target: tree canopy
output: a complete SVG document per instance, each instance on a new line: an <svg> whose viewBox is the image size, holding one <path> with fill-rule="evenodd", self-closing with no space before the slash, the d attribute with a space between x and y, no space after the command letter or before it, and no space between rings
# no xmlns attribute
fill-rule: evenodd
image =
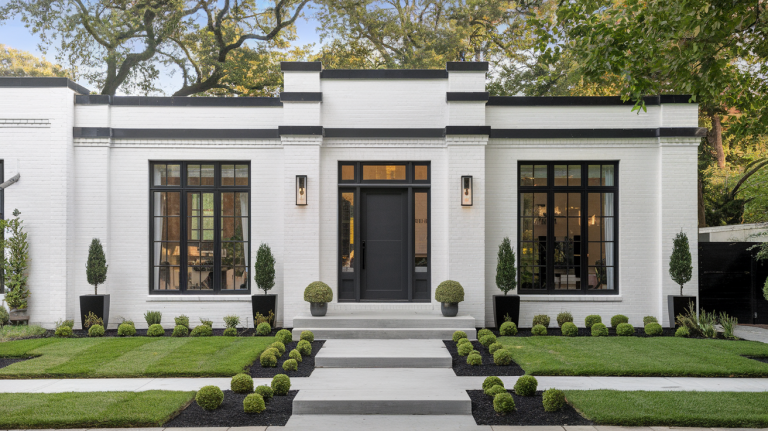
<svg viewBox="0 0 768 431"><path fill-rule="evenodd" d="M60 65L49 62L43 58L39 58L25 51L17 50L0 43L0 76L17 77L26 77L49 76L64 77L73 78L73 73Z"/></svg>

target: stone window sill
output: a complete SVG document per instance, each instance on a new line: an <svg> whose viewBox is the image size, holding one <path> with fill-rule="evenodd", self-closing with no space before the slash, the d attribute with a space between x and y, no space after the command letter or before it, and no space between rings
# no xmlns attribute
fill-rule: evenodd
<svg viewBox="0 0 768 431"><path fill-rule="evenodd" d="M251 294L246 295L147 295L147 302L251 302Z"/></svg>
<svg viewBox="0 0 768 431"><path fill-rule="evenodd" d="M623 300L621 296L617 295L527 295L519 295L521 299L521 302L622 302Z"/></svg>

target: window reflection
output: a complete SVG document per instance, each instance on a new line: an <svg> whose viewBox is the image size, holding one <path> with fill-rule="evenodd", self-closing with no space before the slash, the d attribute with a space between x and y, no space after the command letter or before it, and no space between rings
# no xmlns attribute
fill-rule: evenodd
<svg viewBox="0 0 768 431"><path fill-rule="evenodd" d="M345 192L341 194L341 252L342 272L354 272L354 192Z"/></svg>
<svg viewBox="0 0 768 431"><path fill-rule="evenodd" d="M406 180L406 165L363 165L363 180L397 180L402 181Z"/></svg>

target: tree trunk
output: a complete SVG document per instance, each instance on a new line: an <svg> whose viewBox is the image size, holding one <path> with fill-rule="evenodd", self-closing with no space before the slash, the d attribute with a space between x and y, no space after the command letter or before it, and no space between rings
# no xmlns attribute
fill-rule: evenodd
<svg viewBox="0 0 768 431"><path fill-rule="evenodd" d="M717 159L718 166L721 170L725 168L725 157L722 142L722 132L721 117L717 114L711 115L712 127L706 136L711 147L715 150Z"/></svg>
<svg viewBox="0 0 768 431"><path fill-rule="evenodd" d="M706 221L706 215L703 194L703 181L699 176L698 181L698 226L699 228L707 226Z"/></svg>

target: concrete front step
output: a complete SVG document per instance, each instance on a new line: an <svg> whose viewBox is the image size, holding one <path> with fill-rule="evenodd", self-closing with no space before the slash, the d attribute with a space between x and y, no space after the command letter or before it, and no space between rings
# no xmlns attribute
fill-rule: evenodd
<svg viewBox="0 0 768 431"><path fill-rule="evenodd" d="M452 357L441 340L415 340L411 339L399 340L350 340L328 339L315 357L315 366L319 368L452 368Z"/></svg>
<svg viewBox="0 0 768 431"><path fill-rule="evenodd" d="M412 415L299 415L293 414L284 427L275 427L285 431L302 430L300 431L313 430L356 431L364 430L369 431L393 431L397 430L418 431L491 431L491 426L481 426L477 425L472 415L436 415L428 416L422 415L418 416ZM519 431L565 431L561 426L556 430L537 430L535 426L528 430L523 429ZM229 431L238 431L233 428Z"/></svg>
<svg viewBox="0 0 768 431"><path fill-rule="evenodd" d="M389 312L373 311L363 311L359 312L329 312L326 316L318 317L307 315L296 316L293 320L293 336L295 341L299 339L301 331L312 330L316 339L449 339L456 330L465 331L470 339L476 339L475 320L472 316L460 316L448 318L438 314L420 314L415 312L393 311Z"/></svg>
<svg viewBox="0 0 768 431"><path fill-rule="evenodd" d="M450 340L455 330L461 330L467 333L468 338L473 340L476 339L476 330L465 328L437 329L403 328L325 328L303 327L295 327L292 333L294 341L298 341L302 331L308 330L312 331L316 339L326 340L335 339L423 339L446 340Z"/></svg>

